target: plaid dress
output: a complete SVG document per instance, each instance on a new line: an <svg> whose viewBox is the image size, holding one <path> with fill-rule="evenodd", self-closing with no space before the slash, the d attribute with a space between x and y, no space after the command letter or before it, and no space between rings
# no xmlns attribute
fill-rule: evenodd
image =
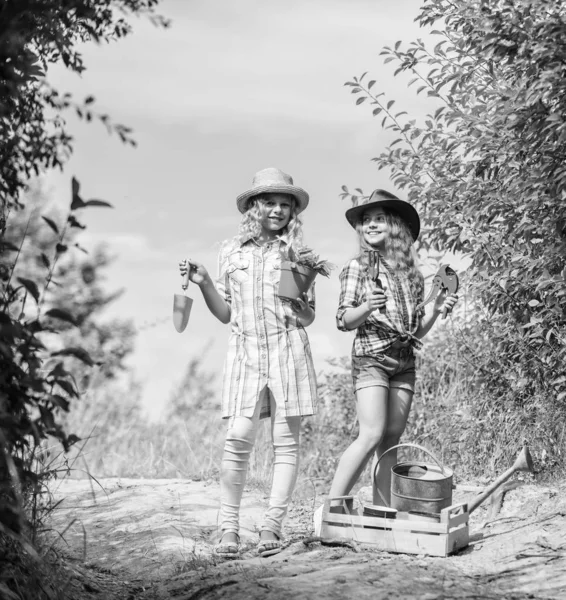
<svg viewBox="0 0 566 600"><path fill-rule="evenodd" d="M242 244L236 241L229 241L222 246L219 255L217 290L231 308L231 332L223 374L222 417L242 416L252 417L258 400L263 400L260 418L270 416L270 395L263 393L266 386L274 399L278 412L286 416L307 416L315 413L318 398L315 372L308 337L303 327L298 323L296 313L291 303L280 299L277 294L280 277L283 239L261 246L251 239ZM314 310L314 292L311 287L309 303Z"/></svg>
<svg viewBox="0 0 566 600"><path fill-rule="evenodd" d="M422 342L413 336L420 323L422 310L416 311L417 303L411 293L408 279L399 277L389 269L385 261L381 259L380 279L386 292L386 309L384 314L377 308L356 330L352 351L353 356L373 356L384 353L394 344L411 345L417 350L422 346ZM349 309L359 307L366 299L367 290L374 285L369 278L365 267L359 262L358 258L354 258L345 265L340 274L340 282L341 286L338 309L336 319L338 330L347 331L344 322L344 314Z"/></svg>

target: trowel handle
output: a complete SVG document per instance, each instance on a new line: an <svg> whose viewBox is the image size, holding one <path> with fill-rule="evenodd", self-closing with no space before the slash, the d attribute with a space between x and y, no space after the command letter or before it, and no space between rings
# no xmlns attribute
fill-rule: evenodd
<svg viewBox="0 0 566 600"><path fill-rule="evenodd" d="M189 280L189 274L190 266L188 263L187 267L187 271L183 277L182 284L182 289L185 290L188 288Z"/></svg>

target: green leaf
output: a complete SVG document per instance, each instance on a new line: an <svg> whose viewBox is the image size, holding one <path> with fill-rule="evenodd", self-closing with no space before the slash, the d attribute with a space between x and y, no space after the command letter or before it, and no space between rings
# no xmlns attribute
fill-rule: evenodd
<svg viewBox="0 0 566 600"><path fill-rule="evenodd" d="M84 203L84 207L91 206L106 207L113 208L113 205L105 201L94 199L93 200L89 200Z"/></svg>
<svg viewBox="0 0 566 600"><path fill-rule="evenodd" d="M72 179L72 195L73 197L77 195L78 195L80 188L80 184L77 179L73 176Z"/></svg>
<svg viewBox="0 0 566 600"><path fill-rule="evenodd" d="M33 281L29 279L25 278L17 277L17 281L22 284L25 289L32 295L37 303L39 299L39 290L37 284Z"/></svg>
<svg viewBox="0 0 566 600"><path fill-rule="evenodd" d="M57 226L53 220L47 217L43 216L41 217L58 236L59 234L59 230Z"/></svg>
<svg viewBox="0 0 566 600"><path fill-rule="evenodd" d="M362 103L366 100L366 99L365 95L364 97L359 97L356 101L356 105L358 105Z"/></svg>
<svg viewBox="0 0 566 600"><path fill-rule="evenodd" d="M78 347L70 347L65 349L51 353L51 356L70 356L74 357L78 359L89 366L93 366L97 363L92 359L90 355L84 348Z"/></svg>
<svg viewBox="0 0 566 600"><path fill-rule="evenodd" d="M77 228L84 229L87 227L86 226L82 224L75 218L73 214L70 214L67 220L70 225L73 228Z"/></svg>
<svg viewBox="0 0 566 600"><path fill-rule="evenodd" d="M72 201L70 207L71 211L84 207L84 202L79 194L80 185L77 179L74 176L72 179Z"/></svg>
<svg viewBox="0 0 566 600"><path fill-rule="evenodd" d="M3 251L7 250L8 251L19 251L19 248L10 242L9 242L5 240L1 240L0 243L0 247Z"/></svg>
<svg viewBox="0 0 566 600"><path fill-rule="evenodd" d="M73 199L70 208L73 211L84 207L85 203L79 195L77 195L73 197Z"/></svg>
<svg viewBox="0 0 566 600"><path fill-rule="evenodd" d="M68 400L60 395L56 394L53 394L49 396L49 400L56 406L67 412L69 411L70 404L69 400Z"/></svg>
<svg viewBox="0 0 566 600"><path fill-rule="evenodd" d="M75 434L70 434L67 438L67 443L69 447L75 444L80 441L81 441L82 438L79 437Z"/></svg>
<svg viewBox="0 0 566 600"><path fill-rule="evenodd" d="M53 308L46 311L45 316L62 320L71 324L77 326L76 320L71 314L66 311L62 309L57 308Z"/></svg>
<svg viewBox="0 0 566 600"><path fill-rule="evenodd" d="M57 379L55 383L69 395L73 397L78 397L78 392L73 384L69 381L65 379Z"/></svg>

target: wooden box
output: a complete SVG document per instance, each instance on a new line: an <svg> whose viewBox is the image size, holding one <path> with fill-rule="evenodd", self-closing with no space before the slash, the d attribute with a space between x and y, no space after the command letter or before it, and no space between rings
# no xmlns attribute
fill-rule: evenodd
<svg viewBox="0 0 566 600"><path fill-rule="evenodd" d="M328 500L323 507L320 535L323 539L347 539L363 544L370 544L380 550L389 552L438 556L448 556L467 546L469 542L469 515L466 503L456 504L442 510L439 522L409 519L409 514L400 512L395 519L363 515L363 508L353 508L352 503L344 503L343 512L331 512Z"/></svg>

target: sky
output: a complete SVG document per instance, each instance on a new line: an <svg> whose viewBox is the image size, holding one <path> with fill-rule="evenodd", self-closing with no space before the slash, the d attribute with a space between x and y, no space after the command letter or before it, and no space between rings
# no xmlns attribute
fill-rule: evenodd
<svg viewBox="0 0 566 600"><path fill-rule="evenodd" d="M86 70L81 77L56 66L49 73L50 84L79 98L95 95L97 110L132 128L138 147L125 146L98 123L85 124L69 115L68 126L75 139L75 152L62 172L51 172L44 178L50 197L64 205L69 202L71 176L78 177L84 198L101 198L113 204L114 210L92 209L82 217L88 228L80 238L86 248L105 242L116 259L108 271L107 289L125 289L120 299L108 308L104 316L133 319L138 331L136 349L129 362L143 385L143 403L150 415L159 418L173 389L180 382L189 359L205 355L203 368L216 374L214 385L218 394L229 329L210 314L196 285L190 284L188 294L194 301L189 323L182 335L176 332L171 319L174 294L181 292L178 262L189 257L202 262L214 275L218 242L236 235L240 218L235 197L250 188L254 174L265 167L279 167L310 194L310 205L303 215L305 242L338 267L329 279L316 279L317 315L308 332L317 371L322 375L328 368L327 358L349 355L353 334L337 331L334 321L339 291L338 270L357 250L355 234L343 216L349 205L340 198L341 186L360 187L367 193L381 187L403 196L371 161L393 138L381 130L367 103L359 106L344 83L366 71L377 82L372 91L380 91L417 119L436 108L406 87L406 80L393 77L394 64L384 65L380 50L400 40L430 39L429 33L413 23L421 0L398 0L393 3L380 0L164 0L159 11L173 22L169 29L159 29L144 19L134 19L134 35L116 43L83 47Z"/></svg>

